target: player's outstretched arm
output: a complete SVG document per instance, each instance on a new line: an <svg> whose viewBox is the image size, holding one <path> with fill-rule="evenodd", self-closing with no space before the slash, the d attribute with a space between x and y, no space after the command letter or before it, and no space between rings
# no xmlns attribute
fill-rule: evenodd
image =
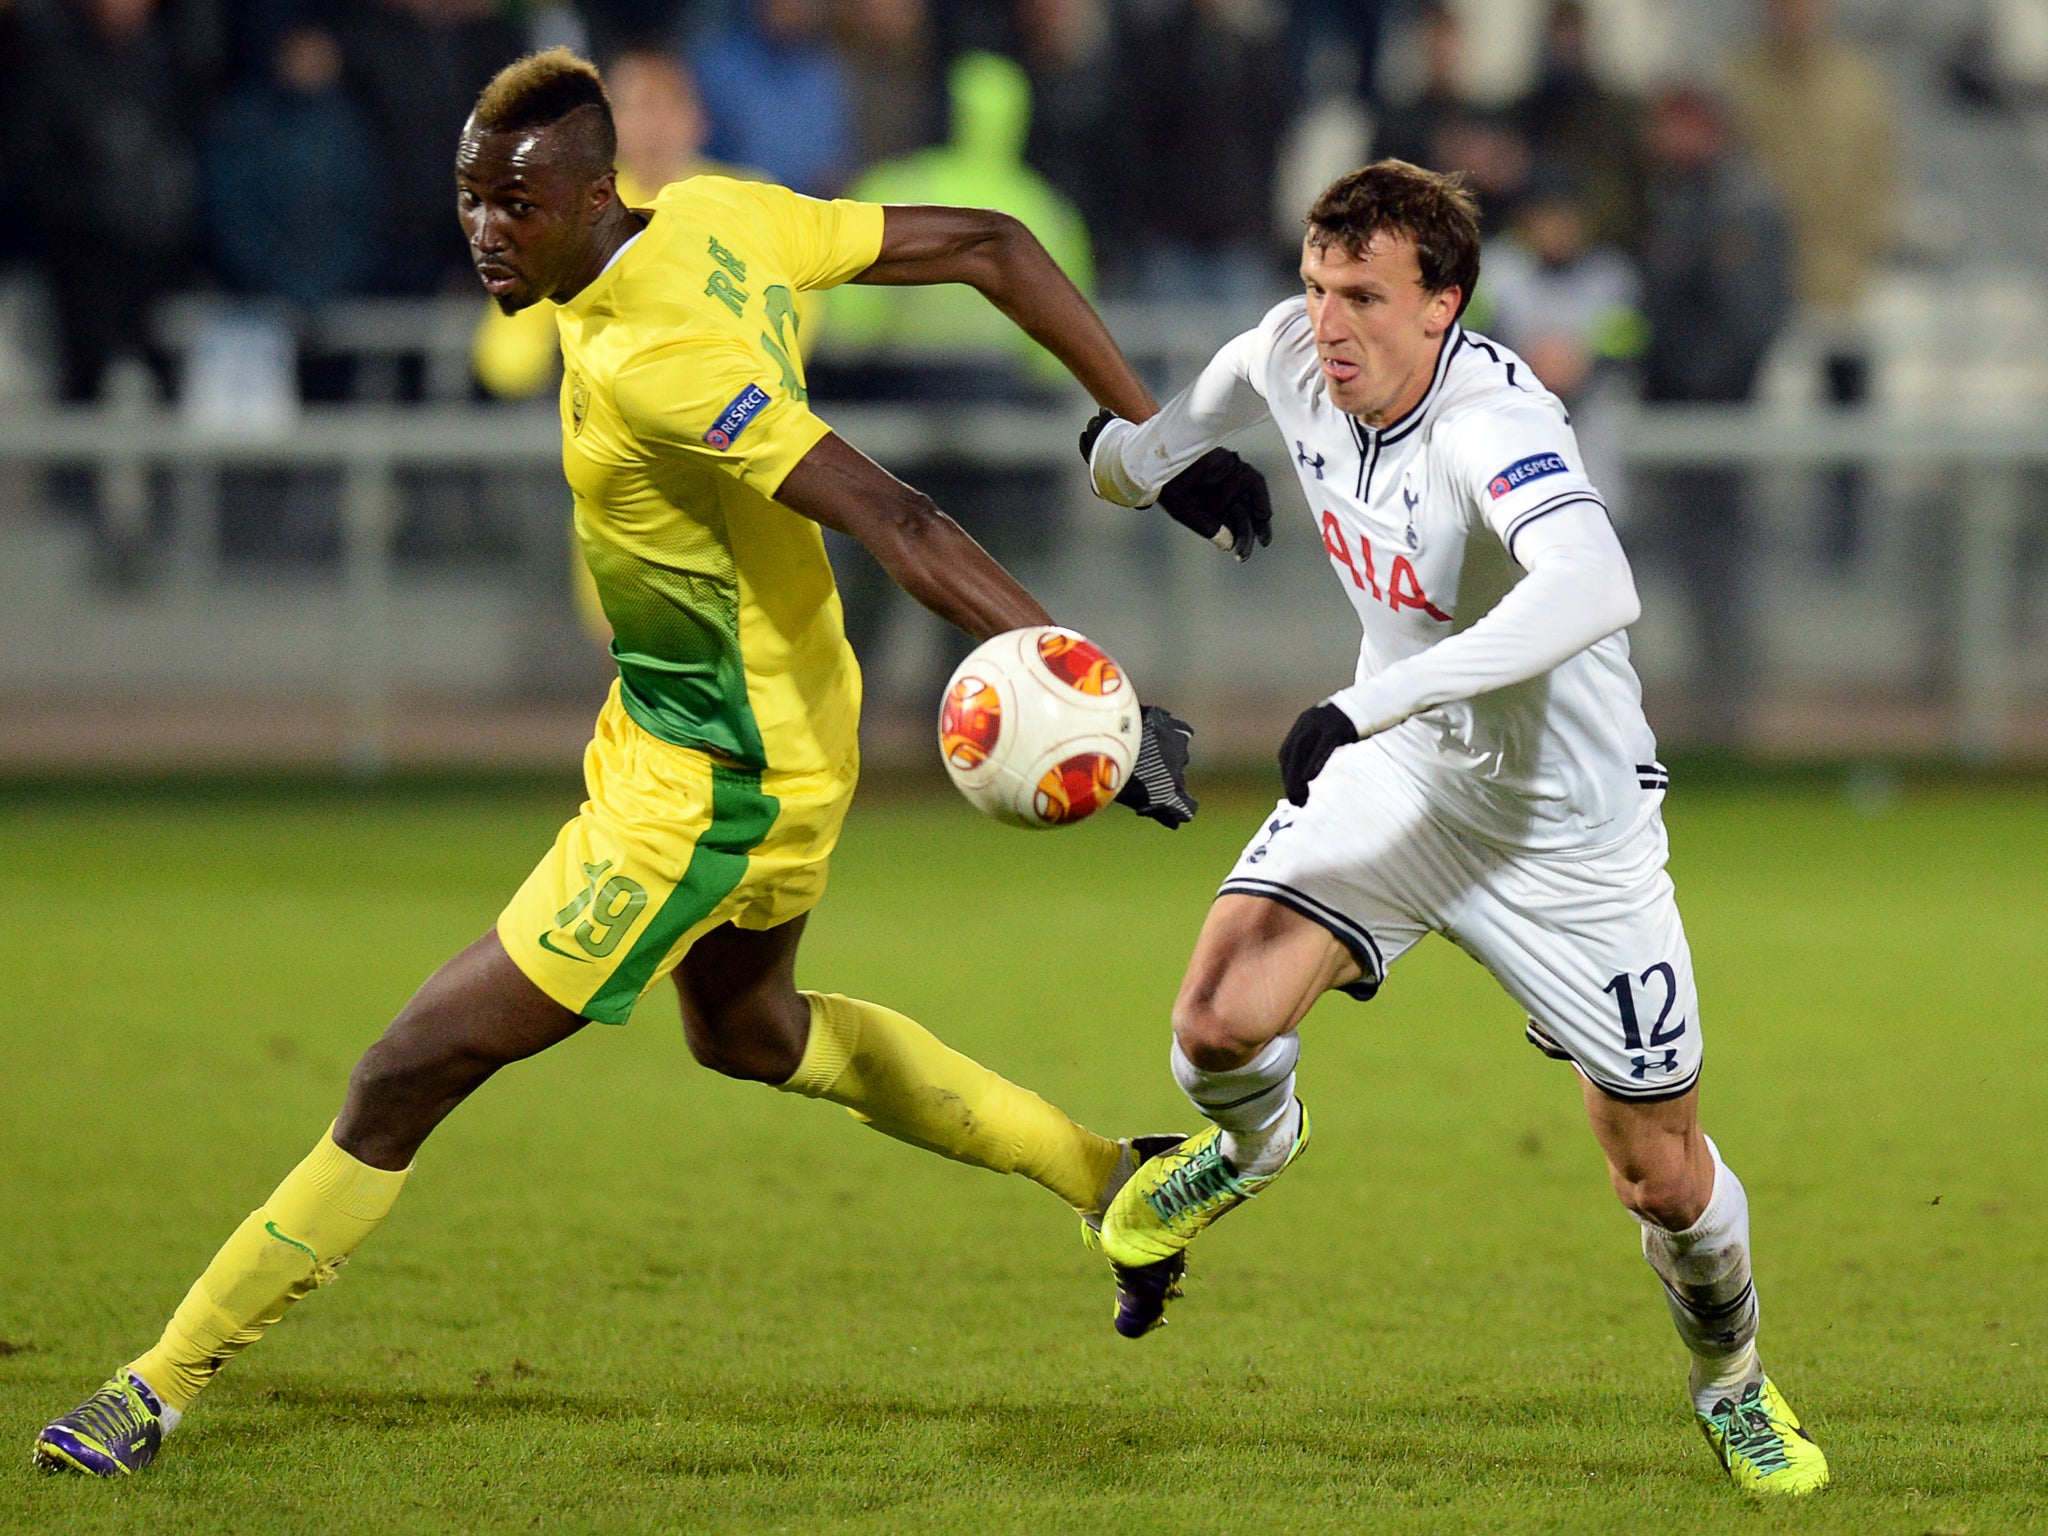
<svg viewBox="0 0 2048 1536"><path fill-rule="evenodd" d="M1035 598L927 495L902 482L835 433L829 433L789 471L774 499L805 517L860 541L907 594L945 621L979 641L1012 629L1054 623Z"/></svg>
<svg viewBox="0 0 2048 1536"><path fill-rule="evenodd" d="M1231 553L1240 564L1249 558L1254 548L1271 544L1272 506L1264 475L1229 449L1213 447L1163 486L1158 495L1159 505L1179 523ZM1106 407L1087 423L1079 439L1080 456L1093 467L1092 456L1096 442L1117 418Z"/></svg>
<svg viewBox="0 0 2048 1536"><path fill-rule="evenodd" d="M1031 232L1018 219L995 210L923 205L885 206L883 242L876 262L850 280L860 284L907 285L962 283L972 287L1058 359L1100 405L1131 421L1143 421L1157 412L1156 401L1111 337L1099 315Z"/></svg>
<svg viewBox="0 0 2048 1536"><path fill-rule="evenodd" d="M891 475L836 434L829 433L785 476L775 499L800 514L862 542L903 590L931 611L979 641L1013 629L1053 623L1048 613L1015 578L924 494ZM1136 766L1117 801L1171 829L1193 818L1198 805L1184 785L1191 728L1162 707L1143 706L1143 734Z"/></svg>
<svg viewBox="0 0 2048 1536"><path fill-rule="evenodd" d="M1298 805L1306 803L1311 783L1336 749L1387 729L1424 710L1526 681L1548 671L1639 618L1640 604L1628 562L1603 508L1590 501L1575 501L1536 519L1517 532L1511 553L1528 572L1492 609L1465 631L1455 634L1304 711L1279 751L1287 797Z"/></svg>
<svg viewBox="0 0 2048 1536"><path fill-rule="evenodd" d="M1144 422L1099 415L1083 433L1081 446L1097 496L1124 506L1144 507L1156 500L1177 520L1245 560L1255 546L1270 543L1271 507L1263 476L1219 446L1224 438L1264 418L1267 407L1252 378L1262 340L1260 329L1240 335L1220 350L1191 385L1175 395L1160 412Z"/></svg>

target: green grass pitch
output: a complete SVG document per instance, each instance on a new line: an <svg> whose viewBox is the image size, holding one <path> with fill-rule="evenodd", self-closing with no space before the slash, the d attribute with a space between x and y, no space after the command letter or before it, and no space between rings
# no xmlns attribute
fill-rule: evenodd
<svg viewBox="0 0 2048 1536"><path fill-rule="evenodd" d="M574 802L569 791L474 788L364 797L298 790L0 798L0 1530L64 1532L1216 1532L1999 1532L2048 1528L2048 790L1925 784L1874 820L1824 786L1686 785L1667 811L1710 1032L1704 1118L1751 1191L1767 1360L1832 1456L1837 1487L1797 1508L1751 1509L1724 1482L1684 1411L1680 1350L1582 1122L1570 1073L1525 1046L1514 1009L1473 964L1438 940L1413 953L1375 1004L1328 999L1307 1023L1304 1080L1318 1143L1281 1185L1198 1246L1194 1284L1164 1333L1134 1344L1110 1333L1107 1281L1049 1195L886 1142L835 1109L715 1078L690 1064L666 993L624 1030L597 1027L491 1084L430 1142L399 1209L344 1273L220 1379L146 1478L110 1486L31 1473L31 1435L147 1342L216 1244L320 1134L355 1055L434 965L483 929ZM1164 1065L1168 1003L1207 900L1263 802L1216 792L1195 827L1172 836L1127 817L1044 838L987 825L950 798L877 795L858 807L805 951L804 981L885 1001L1109 1133L1188 1125Z"/></svg>

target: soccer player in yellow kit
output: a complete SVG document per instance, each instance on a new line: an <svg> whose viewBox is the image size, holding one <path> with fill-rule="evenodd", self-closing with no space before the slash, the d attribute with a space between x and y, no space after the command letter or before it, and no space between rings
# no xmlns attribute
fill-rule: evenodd
<svg viewBox="0 0 2048 1536"><path fill-rule="evenodd" d="M1019 223L988 211L817 202L775 187L704 176L664 189L643 212L616 197L612 120L596 70L556 49L509 66L482 94L457 151L459 211L482 283L505 311L556 299L566 368L561 400L564 459L578 533L612 626L620 673L586 756L587 801L485 935L435 973L355 1067L340 1115L312 1151L230 1238L188 1293L156 1345L36 1437L42 1465L114 1477L145 1467L207 1380L349 1256L393 1207L417 1150L441 1119L500 1067L560 1042L592 1020L624 1024L646 990L673 972L692 1054L711 1069L846 1106L879 1131L961 1161L1032 1178L1093 1219L1133 1170L1133 1146L1099 1137L883 1006L794 987L794 957L856 781L859 683L818 525L858 536L909 593L977 638L1050 620L1036 601L928 500L856 452L810 412L794 330L796 292L846 282L969 282L1063 360L1102 405L1131 420L1156 407L1087 304ZM1198 487L1167 508L1179 521L1247 549L1268 509L1255 471L1212 461ZM1194 813L1183 783L1187 728L1150 705L1138 764L1121 800L1171 827Z"/></svg>

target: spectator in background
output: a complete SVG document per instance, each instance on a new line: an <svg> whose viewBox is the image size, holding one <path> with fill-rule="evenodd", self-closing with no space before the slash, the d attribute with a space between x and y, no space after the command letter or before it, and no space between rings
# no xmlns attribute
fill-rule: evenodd
<svg viewBox="0 0 2048 1536"><path fill-rule="evenodd" d="M1511 235L1487 247L1471 323L1519 353L1541 382L1577 414L1597 386L1640 357L1647 343L1647 326L1640 308L1638 276L1628 257L1614 246L1594 243L1582 182L1572 168L1554 165L1536 173L1519 207ZM1613 476L1595 476L1597 484L1613 484Z"/></svg>
<svg viewBox="0 0 2048 1536"><path fill-rule="evenodd" d="M1593 241L1581 178L1571 166L1555 165L1538 170L1517 210L1511 234L1486 245L1481 278L1466 323L1517 351L1540 382L1566 403L1592 480L1607 490L1613 508L1625 484L1618 429L1634 385L1631 369L1648 342L1635 266L1620 248Z"/></svg>
<svg viewBox="0 0 2048 1536"><path fill-rule="evenodd" d="M153 0L23 0L16 41L18 187L53 299L59 338L61 394L67 402L97 399L110 364L125 356L142 356L168 387L168 363L149 335L148 314L188 260L197 233L198 175L187 111L197 93L176 67L171 41Z"/></svg>
<svg viewBox="0 0 2048 1536"><path fill-rule="evenodd" d="M772 180L812 196L830 196L839 191L854 168L852 92L847 70L827 37L825 0L753 0L736 19L707 36L693 54L693 66L711 123L710 152L719 159L758 166Z"/></svg>
<svg viewBox="0 0 2048 1536"><path fill-rule="evenodd" d="M1513 226L1534 165L1534 156L1516 118L1510 112L1472 109L1440 126L1424 164L1431 169L1459 174L1479 201L1480 228L1489 242L1507 233Z"/></svg>
<svg viewBox="0 0 2048 1536"><path fill-rule="evenodd" d="M1588 20L1581 0L1555 0L1548 15L1538 82L1515 109L1515 117L1538 163L1568 166L1581 181L1584 216L1591 242L1633 249L1640 235L1646 177L1641 106L1635 99L1607 88L1594 76L1590 57Z"/></svg>
<svg viewBox="0 0 2048 1536"><path fill-rule="evenodd" d="M995 54L971 53L956 61L948 74L952 134L946 144L873 167L848 193L858 200L887 204L926 203L989 207L1014 215L1026 225L1086 295L1094 285L1090 235L1077 209L1023 161L1032 107L1028 78L1014 61ZM936 398L956 398L959 390L1006 395L1015 376L1050 382L1066 377L1059 364L974 292L953 286L913 288L850 285L831 291L828 308L835 352L859 352L874 360L904 363L904 388L936 391ZM962 376L933 385L925 383L954 367Z"/></svg>
<svg viewBox="0 0 2048 1536"><path fill-rule="evenodd" d="M1719 99L1694 87L1664 91L1651 113L1649 137L1653 168L1642 256L1645 304L1651 335L1642 370L1642 396L1652 403L1735 405L1751 400L1766 354L1789 314L1792 292L1792 240L1772 187L1746 155L1737 150L1727 109ZM1739 746L1754 675L1744 476L1738 470L1709 467L1667 471L1644 479L1637 537L1676 577L1687 594L1694 666L1695 738L1717 745Z"/></svg>
<svg viewBox="0 0 2048 1536"><path fill-rule="evenodd" d="M1515 204L1531 172L1532 154L1516 114L1482 109L1467 100L1464 88L1464 33L1458 16L1446 5L1434 3L1425 8L1419 20L1424 68L1423 90L1414 100L1387 108L1374 139L1374 158L1396 158L1434 170L1460 173L1479 200L1482 233L1491 242L1511 229Z"/></svg>
<svg viewBox="0 0 2048 1536"><path fill-rule="evenodd" d="M611 102L617 134L616 161L620 194L629 206L644 206L659 190L673 182L703 173L758 179L762 172L712 159L704 153L711 129L696 83L682 61L666 51L636 50L620 54L605 71L606 90Z"/></svg>
<svg viewBox="0 0 2048 1536"><path fill-rule="evenodd" d="M1859 312L1872 275L1891 247L1898 215L1898 161L1893 115L1881 67L1873 56L1843 39L1831 25L1827 0L1765 0L1765 35L1734 65L1731 80L1737 118L1789 217L1797 260L1797 292L1804 319L1821 342L1824 392L1831 404L1843 408L1861 407L1869 397L1870 365ZM1860 536L1861 476L1847 468L1830 475L1822 529L1822 553L1838 565L1853 558Z"/></svg>
<svg viewBox="0 0 2048 1536"><path fill-rule="evenodd" d="M1019 57L1029 75L1032 97L1031 126L1025 153L1029 164L1078 207L1105 267L1105 283L1111 280L1108 263L1115 262L1114 280L1128 288L1130 259L1135 238L1125 192L1126 167L1132 159L1126 118L1129 89L1108 0L1017 0L1015 11Z"/></svg>
<svg viewBox="0 0 2048 1536"><path fill-rule="evenodd" d="M1272 226L1278 155L1292 100L1284 12L1277 0L1154 0L1130 9L1121 63L1132 154L1127 158L1125 187L1141 251L1140 292L1157 299L1253 304L1271 300L1284 291Z"/></svg>
<svg viewBox="0 0 2048 1536"><path fill-rule="evenodd" d="M1344 69L1334 82L1364 104L1375 103L1378 93L1378 67L1387 0L1289 0L1288 34L1296 50L1294 81L1297 90L1306 86L1318 53L1341 54Z"/></svg>
<svg viewBox="0 0 2048 1536"><path fill-rule="evenodd" d="M931 29L926 0L846 0L837 16L836 33L851 92L855 164L868 167L932 144L941 136Z"/></svg>
<svg viewBox="0 0 2048 1536"><path fill-rule="evenodd" d="M1456 14L1444 3L1426 5L1416 23L1419 32L1423 66L1423 82L1420 94L1410 101L1389 104L1380 116L1373 149L1373 158L1394 158L1431 168L1440 134L1450 125L1463 121L1471 112L1464 90L1464 43L1462 25Z"/></svg>
<svg viewBox="0 0 2048 1536"><path fill-rule="evenodd" d="M849 285L831 290L826 313L833 351L810 371L818 394L953 404L1042 400L1066 380L1064 368L973 291L959 286L893 287ZM947 144L875 167L849 191L854 199L887 204L933 203L994 208L1020 219L1086 295L1093 287L1092 242L1077 210L1022 160L1032 108L1029 81L1019 64L998 54L975 52L958 58L947 73L953 125ZM1003 470L966 462L918 465L915 482L948 509L1002 564L1032 581L1059 542L1060 478L1046 469ZM854 541L835 536L829 540L840 581L849 638L858 653L871 649L892 604L893 583ZM942 645L942 670L914 688L914 697L931 697L972 643L948 630Z"/></svg>
<svg viewBox="0 0 2048 1536"><path fill-rule="evenodd" d="M240 293L282 298L306 310L366 287L374 272L375 185L366 128L340 86L342 58L332 35L316 26L299 26L286 33L274 51L266 77L238 91L217 118L208 137L203 164L207 222L215 262L223 278Z"/></svg>
<svg viewBox="0 0 2048 1536"><path fill-rule="evenodd" d="M471 292L474 280L454 210L448 141L493 73L524 51L521 34L497 18L491 0L355 0L336 11L336 35L342 47L345 79L363 107L376 154L377 179L382 198L378 260L379 287L395 294L429 294L452 282Z"/></svg>
<svg viewBox="0 0 2048 1536"><path fill-rule="evenodd" d="M629 52L656 51L674 45L679 14L698 8L687 0L575 0L575 8L587 32L588 58L612 59Z"/></svg>

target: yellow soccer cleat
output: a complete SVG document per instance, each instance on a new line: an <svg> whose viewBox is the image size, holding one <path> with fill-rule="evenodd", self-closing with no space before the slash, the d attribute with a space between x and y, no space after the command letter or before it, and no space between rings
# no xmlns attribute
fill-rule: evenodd
<svg viewBox="0 0 2048 1536"><path fill-rule="evenodd" d="M1708 1412L1696 1414L1702 1433L1736 1486L1758 1496L1797 1496L1816 1492L1828 1485L1830 1473L1824 1452L1805 1434L1795 1413L1768 1376L1748 1384L1737 1400L1722 1399Z"/></svg>
<svg viewBox="0 0 2048 1536"><path fill-rule="evenodd" d="M1310 1140L1310 1121L1304 1107L1299 1132L1282 1168L1271 1175L1241 1179L1221 1154L1221 1129L1213 1125L1166 1153L1143 1162L1111 1202L1102 1222L1102 1249L1112 1263L1129 1268L1161 1263L1179 1256L1196 1236L1233 1208L1258 1194L1297 1158Z"/></svg>

